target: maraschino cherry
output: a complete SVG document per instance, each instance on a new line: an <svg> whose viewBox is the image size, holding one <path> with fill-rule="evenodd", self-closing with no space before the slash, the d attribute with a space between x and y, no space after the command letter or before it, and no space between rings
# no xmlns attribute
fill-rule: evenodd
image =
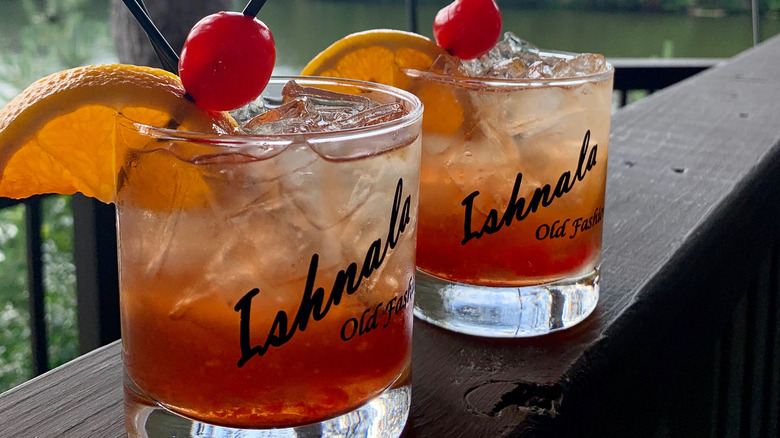
<svg viewBox="0 0 780 438"><path fill-rule="evenodd" d="M451 54L465 60L476 58L485 54L495 45L499 38L502 24L502 18L498 7L494 0L456 0L439 11L434 18L433 33L437 44Z"/></svg>
<svg viewBox="0 0 780 438"><path fill-rule="evenodd" d="M274 66L276 55L274 39L268 27L255 17L235 12L226 12L222 11L208 16L199 21L191 30L184 44L179 63L179 73L183 86L187 92L201 108L214 111L229 111L240 107L250 102L260 95L268 83Z"/></svg>

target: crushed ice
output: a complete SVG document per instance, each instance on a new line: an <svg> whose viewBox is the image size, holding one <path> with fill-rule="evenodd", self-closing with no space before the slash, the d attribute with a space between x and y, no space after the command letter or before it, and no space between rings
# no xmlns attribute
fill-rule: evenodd
<svg viewBox="0 0 780 438"><path fill-rule="evenodd" d="M289 81L282 90L282 104L275 108L267 108L261 105L242 109L232 113L247 134L257 135L302 133L307 132L327 132L350 129L378 124L400 118L406 113L403 107L399 102L380 104L362 96L339 93L323 89L302 86L294 81Z"/></svg>
<svg viewBox="0 0 780 438"><path fill-rule="evenodd" d="M510 32L506 32L503 40L498 42L489 52L481 57L471 60L463 61L451 55L441 55L434 63L430 70L434 72L450 75L485 78L508 79L544 79L580 77L605 71L607 67L605 59L603 55L587 53L580 54L572 57L548 56L536 46L518 37Z"/></svg>

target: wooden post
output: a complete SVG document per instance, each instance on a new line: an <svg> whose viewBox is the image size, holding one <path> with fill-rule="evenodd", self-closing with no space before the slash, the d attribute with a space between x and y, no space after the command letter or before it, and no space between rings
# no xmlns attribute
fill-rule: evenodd
<svg viewBox="0 0 780 438"><path fill-rule="evenodd" d="M81 355L120 338L119 309L119 294L115 215L114 206L77 194L72 197L72 206L74 218L74 259L76 268L78 313L77 318L79 337L79 348Z"/></svg>
<svg viewBox="0 0 780 438"><path fill-rule="evenodd" d="M45 297L45 292L43 284L43 272L41 226L41 197L32 197L25 202L25 214L27 257L28 298L30 317L30 334L32 349L32 371L35 376L42 374L48 370L48 356L44 301Z"/></svg>

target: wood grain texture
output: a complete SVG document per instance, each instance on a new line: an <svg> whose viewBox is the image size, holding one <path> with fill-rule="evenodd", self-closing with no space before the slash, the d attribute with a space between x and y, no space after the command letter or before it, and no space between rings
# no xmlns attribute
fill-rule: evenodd
<svg viewBox="0 0 780 438"><path fill-rule="evenodd" d="M0 395L0 437L27 437L48 438L71 437L96 437L109 438L126 436L124 427L122 381L119 341L78 358L48 373L31 380Z"/></svg>
<svg viewBox="0 0 780 438"><path fill-rule="evenodd" d="M560 333L535 339L493 340L463 336L415 321L412 407L406 437L597 436L695 436L714 421L718 400L711 392L715 382L723 380L724 370L701 358L719 354L715 342L744 296L757 285L750 280L769 269L760 263L778 243L780 170L780 36L734 59L619 111L613 119L604 234L602 294L597 311L582 324ZM0 432L15 437L110 437L123 435L119 345L114 343L0 396ZM777 407L777 395L768 387L767 405ZM776 377L777 370L763 372Z"/></svg>

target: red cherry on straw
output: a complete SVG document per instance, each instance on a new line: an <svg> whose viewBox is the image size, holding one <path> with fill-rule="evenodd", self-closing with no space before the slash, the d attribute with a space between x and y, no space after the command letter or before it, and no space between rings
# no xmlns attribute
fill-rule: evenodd
<svg viewBox="0 0 780 438"><path fill-rule="evenodd" d="M179 63L179 74L186 91L201 108L214 111L229 111L240 107L250 102L259 96L268 83L274 66L276 55L274 39L268 27L258 19L240 13L223 11L208 16L199 21L191 30L184 44Z"/></svg>
<svg viewBox="0 0 780 438"><path fill-rule="evenodd" d="M465 60L476 58L485 54L495 45L499 38L502 24L502 17L497 5L494 0L456 0L439 11L434 18L433 33L438 45L453 55Z"/></svg>

